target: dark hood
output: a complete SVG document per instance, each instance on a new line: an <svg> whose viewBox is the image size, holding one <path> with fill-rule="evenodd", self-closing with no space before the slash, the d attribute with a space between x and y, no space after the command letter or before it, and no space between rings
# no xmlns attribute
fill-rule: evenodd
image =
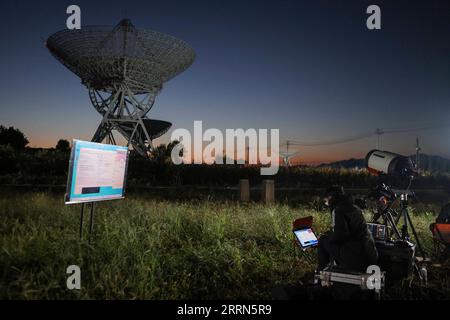
<svg viewBox="0 0 450 320"><path fill-rule="evenodd" d="M333 210L339 207L344 209L345 208L352 208L354 203L353 197L351 195L347 194L343 195L340 195L335 197L330 200L329 205L331 210Z"/></svg>

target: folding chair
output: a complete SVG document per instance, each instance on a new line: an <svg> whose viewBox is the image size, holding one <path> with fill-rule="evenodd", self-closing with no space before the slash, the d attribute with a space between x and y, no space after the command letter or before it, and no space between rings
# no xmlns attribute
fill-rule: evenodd
<svg viewBox="0 0 450 320"><path fill-rule="evenodd" d="M315 260L316 256L315 252L314 247L309 248L305 249L302 249L294 235L293 236L293 241L294 249L295 253L299 253L299 258L300 258L304 257L306 261L307 261L312 264L315 264ZM308 217L299 218L293 221L293 232L296 230L303 229L312 228L313 222L313 217L311 216L306 216Z"/></svg>
<svg viewBox="0 0 450 320"><path fill-rule="evenodd" d="M450 224L437 223L433 223L430 225L430 229L433 235L434 249L435 255L442 263L450 257Z"/></svg>

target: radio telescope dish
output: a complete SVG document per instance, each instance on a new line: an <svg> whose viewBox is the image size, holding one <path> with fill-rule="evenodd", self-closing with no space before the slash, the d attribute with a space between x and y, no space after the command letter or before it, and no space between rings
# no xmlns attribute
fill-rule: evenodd
<svg viewBox="0 0 450 320"><path fill-rule="evenodd" d="M86 26L78 30L62 30L50 36L45 44L54 57L75 74L81 78L83 84L87 87L92 105L103 117L101 122L92 139L95 142L101 142L107 137L112 138L113 129L118 132L132 145L134 150L140 154L146 156L152 147L152 140L167 132L171 126L170 122L147 119L147 114L153 106L156 96L162 88L164 83L187 69L195 59L195 52L188 44L183 41L168 35L150 30L136 29L129 19L123 19L116 27L98 26Z"/></svg>
<svg viewBox="0 0 450 320"><path fill-rule="evenodd" d="M296 157L299 153L300 152L279 152L279 153L282 158L283 164L287 167L291 166L291 162L290 162L292 158Z"/></svg>

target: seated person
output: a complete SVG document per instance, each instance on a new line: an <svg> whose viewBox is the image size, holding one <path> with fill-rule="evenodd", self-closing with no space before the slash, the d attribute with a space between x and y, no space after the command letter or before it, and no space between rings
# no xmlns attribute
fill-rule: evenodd
<svg viewBox="0 0 450 320"><path fill-rule="evenodd" d="M321 236L319 240L318 250L319 270L322 270L334 260L344 271L366 272L368 266L377 263L378 255L374 241L360 209L353 204L352 197L345 194L342 187L333 187L327 190L325 199L334 217L334 230ZM325 287L314 285L289 285L281 284L276 286L272 292L274 299L288 300L292 299L296 300L363 299L372 299L374 291L370 290L364 291L358 286L336 283L330 287Z"/></svg>
<svg viewBox="0 0 450 320"><path fill-rule="evenodd" d="M332 230L322 235L319 240L318 253L318 269L322 270L334 261L338 267L347 271L362 272L366 272L368 266L376 264L378 259L378 253L371 233L368 228L364 217L360 209L354 205L351 195L345 194L344 189L339 186L328 188L325 194L325 204L330 208L332 216Z"/></svg>
<svg viewBox="0 0 450 320"><path fill-rule="evenodd" d="M449 224L450 224L450 203L447 203L447 204L443 206L438 217L436 219L436 223Z"/></svg>
<svg viewBox="0 0 450 320"><path fill-rule="evenodd" d="M444 243L446 243L446 247L439 257L440 262L444 262L450 258L450 242L447 241L448 237L446 239L444 231L442 231L442 228L439 228L439 232L437 232L438 228L437 229L436 224L450 224L450 203L447 203L447 204L443 206L440 212L440 213L436 219L436 222L431 224L430 227L431 232L432 232L434 237L439 239Z"/></svg>

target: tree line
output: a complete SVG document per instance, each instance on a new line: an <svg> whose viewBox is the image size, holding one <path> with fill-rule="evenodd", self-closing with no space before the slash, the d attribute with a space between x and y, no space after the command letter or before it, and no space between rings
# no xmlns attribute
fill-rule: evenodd
<svg viewBox="0 0 450 320"><path fill-rule="evenodd" d="M236 186L240 179L249 179L252 185L258 185L265 179L274 179L278 187L321 188L336 184L357 188L365 188L376 183L376 178L372 176L364 169L348 169L324 167L319 168L302 166L288 167L281 167L278 173L274 176L260 176L260 166L254 165L198 165L190 164L174 165L170 159L171 151L175 143L167 145L162 144L153 149L148 159L131 153L128 168L127 185L133 187L176 186L190 185L195 186ZM0 184L39 184L62 185L66 184L71 147L69 141L61 138L54 147L48 149L27 147L29 139L17 128L0 126ZM414 181L414 187L445 187L450 189L450 178L448 174L439 174L435 173L420 177Z"/></svg>

